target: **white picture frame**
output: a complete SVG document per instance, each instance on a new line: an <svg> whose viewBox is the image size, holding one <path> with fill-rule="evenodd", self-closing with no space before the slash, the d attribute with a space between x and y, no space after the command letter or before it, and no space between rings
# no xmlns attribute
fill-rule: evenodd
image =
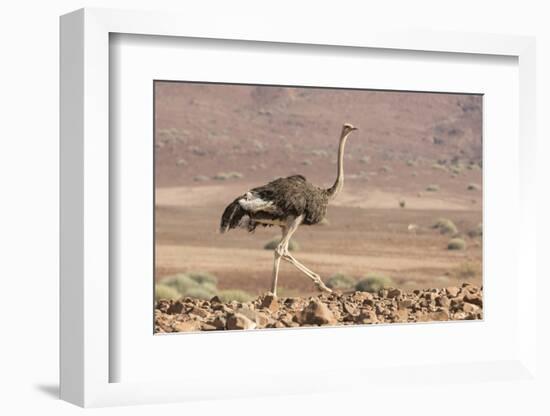
<svg viewBox="0 0 550 416"><path fill-rule="evenodd" d="M99 406L269 395L332 392L367 384L372 391L380 381L387 383L396 378L413 379L420 383L434 383L442 372L450 370L456 379L475 383L500 379L537 382L536 365L536 325L532 319L523 319L535 313L536 262L535 253L536 226L534 189L535 167L535 43L533 38L503 35L382 31L374 29L351 31L337 23L331 29L311 23L306 33L297 26L281 27L244 19L237 24L215 17L207 24L188 15L100 9L82 9L61 17L61 337L60 341L61 379L60 398L81 406ZM240 368L242 380L229 386L221 380L216 381L191 377L174 382L112 382L111 365L119 358L110 347L110 313L114 308L109 278L113 262L109 252L110 230L113 219L110 215L110 172L114 169L109 154L109 106L110 86L109 65L109 36L116 33L140 35L216 39L287 44L320 45L391 50L425 51L446 54L499 55L517 58L519 71L519 136L518 244L516 272L521 269L525 284L515 292L516 300L513 353L493 361L424 363L404 368L370 368L368 374L348 367L331 368L323 378L316 374L304 374L303 379L290 381L279 372L264 371L270 382L260 383L246 377L248 370ZM306 332L302 338L314 336Z"/></svg>

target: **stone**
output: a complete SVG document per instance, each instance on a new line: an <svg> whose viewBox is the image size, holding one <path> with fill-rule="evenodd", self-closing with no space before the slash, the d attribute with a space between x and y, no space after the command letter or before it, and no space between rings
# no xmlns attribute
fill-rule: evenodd
<svg viewBox="0 0 550 416"><path fill-rule="evenodd" d="M199 322L195 321L177 321L172 324L172 326L173 330L177 332L184 332L197 331L201 329L201 326Z"/></svg>
<svg viewBox="0 0 550 416"><path fill-rule="evenodd" d="M203 309L196 306L195 306L188 312L191 314L193 314L202 318L205 318L209 316L211 314L205 309Z"/></svg>
<svg viewBox="0 0 550 416"><path fill-rule="evenodd" d="M446 321L450 319L450 315L448 310L446 309L441 309L438 311L432 312L428 314L428 320L435 321Z"/></svg>
<svg viewBox="0 0 550 416"><path fill-rule="evenodd" d="M468 314L475 314L479 312L481 310L480 307L474 304L465 302L463 306L463 311Z"/></svg>
<svg viewBox="0 0 550 416"><path fill-rule="evenodd" d="M166 313L171 305L171 302L168 300L159 300L156 306L156 310Z"/></svg>
<svg viewBox="0 0 550 416"><path fill-rule="evenodd" d="M300 312L298 319L301 324L324 325L331 324L335 324L336 322L334 315L325 304L316 299L312 299L308 305Z"/></svg>
<svg viewBox="0 0 550 416"><path fill-rule="evenodd" d="M347 313L351 315L355 315L357 312L357 308L354 304L349 302L345 302L343 305L343 310Z"/></svg>
<svg viewBox="0 0 550 416"><path fill-rule="evenodd" d="M228 317L226 322L226 326L228 330L247 330L256 328L256 323L254 322L244 315L239 313L235 313Z"/></svg>
<svg viewBox="0 0 550 416"><path fill-rule="evenodd" d="M225 329L226 325L226 320L224 317L218 316L219 317L215 317L213 320L206 322L210 325L214 326L217 330L221 330Z"/></svg>
<svg viewBox="0 0 550 416"><path fill-rule="evenodd" d="M458 287L449 287L447 288L446 289L447 295L452 298L457 297L460 290Z"/></svg>
<svg viewBox="0 0 550 416"><path fill-rule="evenodd" d="M378 318L375 312L371 310L362 310L357 320L358 322L362 323L366 323L370 324L379 322Z"/></svg>
<svg viewBox="0 0 550 416"><path fill-rule="evenodd" d="M449 298L447 296L443 295L436 298L436 305L447 308L450 307L451 302Z"/></svg>
<svg viewBox="0 0 550 416"><path fill-rule="evenodd" d="M396 298L402 295L402 291L399 289L389 289L387 293L387 297L390 298Z"/></svg>
<svg viewBox="0 0 550 416"><path fill-rule="evenodd" d="M482 295L478 294L479 293L474 294L468 293L464 296L463 300L468 303L476 305L480 307L484 306L483 305Z"/></svg>
<svg viewBox="0 0 550 416"><path fill-rule="evenodd" d="M397 304L399 309L407 309L412 307L414 303L412 299L401 299L403 300L398 300Z"/></svg>
<svg viewBox="0 0 550 416"><path fill-rule="evenodd" d="M179 314L185 311L185 304L181 301L177 301L172 304L169 307L167 311L168 314Z"/></svg>
<svg viewBox="0 0 550 416"><path fill-rule="evenodd" d="M405 309L398 309L400 310L393 311L391 315L390 316L393 320L395 322L407 322L408 320L408 311Z"/></svg>
<svg viewBox="0 0 550 416"><path fill-rule="evenodd" d="M261 307L265 308L271 311L271 312L275 312L279 310L279 303L277 299L273 294L269 293L262 298Z"/></svg>

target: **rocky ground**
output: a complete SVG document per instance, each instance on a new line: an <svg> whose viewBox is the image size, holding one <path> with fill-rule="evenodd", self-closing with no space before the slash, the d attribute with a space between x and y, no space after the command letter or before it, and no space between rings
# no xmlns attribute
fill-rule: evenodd
<svg viewBox="0 0 550 416"><path fill-rule="evenodd" d="M155 333L201 331L299 327L312 326L420 322L458 320L474 320L483 318L483 297L482 288L465 283L460 287L450 287L442 289L428 289L406 292L399 289L384 289L376 293L361 292L322 294L312 297L278 298L269 293L249 302L235 302L223 303L216 297L209 300L186 298L179 300L159 300L156 305L155 314Z"/></svg>

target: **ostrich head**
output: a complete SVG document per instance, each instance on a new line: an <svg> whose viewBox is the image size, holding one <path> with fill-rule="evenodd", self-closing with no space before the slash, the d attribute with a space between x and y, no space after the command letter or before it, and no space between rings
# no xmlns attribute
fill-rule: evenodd
<svg viewBox="0 0 550 416"><path fill-rule="evenodd" d="M343 126L342 131L341 138L347 137L352 131L358 130L358 128L349 123L345 123Z"/></svg>

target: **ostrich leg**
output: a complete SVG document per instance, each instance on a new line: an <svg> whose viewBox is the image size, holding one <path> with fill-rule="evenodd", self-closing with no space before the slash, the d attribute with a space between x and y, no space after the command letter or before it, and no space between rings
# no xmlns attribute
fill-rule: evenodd
<svg viewBox="0 0 550 416"><path fill-rule="evenodd" d="M284 259L294 265L298 269L312 279L315 284L320 290L328 293L332 293L332 290L325 285L318 274L312 271L305 266L297 260L287 251L283 255L283 259Z"/></svg>
<svg viewBox="0 0 550 416"><path fill-rule="evenodd" d="M271 293L276 296L277 285L278 275L281 257L283 257L285 244L285 239L288 233L287 227L282 227L282 236L281 240L277 246L274 251L274 262L272 276L272 282Z"/></svg>
<svg viewBox="0 0 550 416"><path fill-rule="evenodd" d="M282 258L290 263L305 274L312 279L315 285L322 291L331 293L333 291L327 287L322 281L319 275L315 273L302 264L293 257L289 252L288 248L289 242L294 232L296 231L302 220L302 217L298 217L291 223L289 227L286 235L281 242L281 244L285 242L282 253Z"/></svg>

